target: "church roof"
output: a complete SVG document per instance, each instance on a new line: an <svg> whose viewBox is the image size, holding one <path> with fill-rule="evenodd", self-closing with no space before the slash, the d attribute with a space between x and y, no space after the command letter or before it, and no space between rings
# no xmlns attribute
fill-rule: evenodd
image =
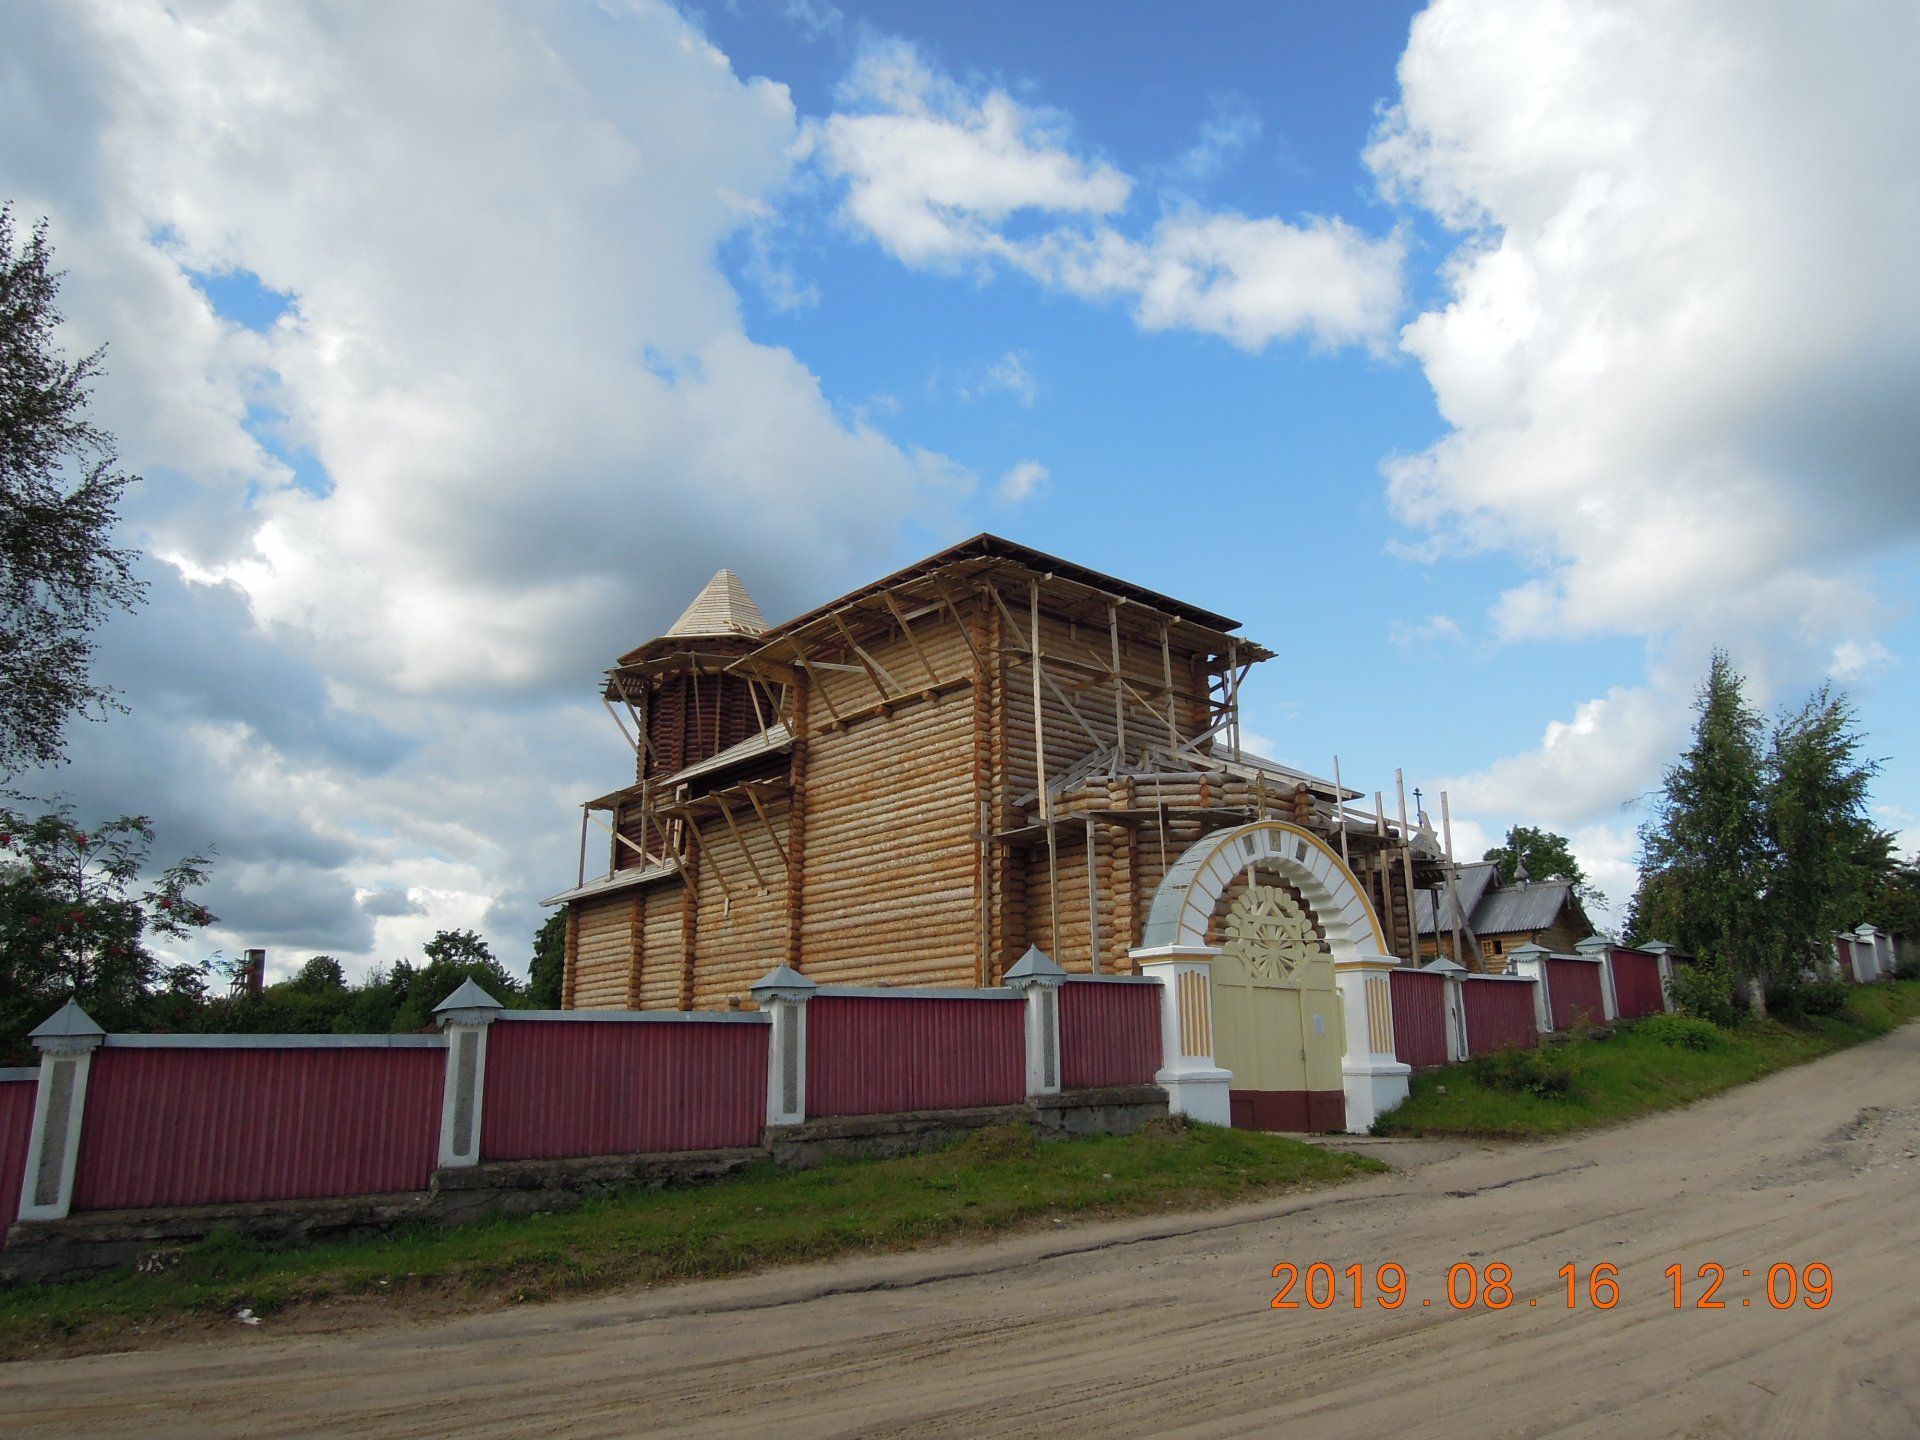
<svg viewBox="0 0 1920 1440"><path fill-rule="evenodd" d="M669 629L663 638L706 638L726 636L758 637L768 628L761 611L740 580L729 568L717 572Z"/></svg>

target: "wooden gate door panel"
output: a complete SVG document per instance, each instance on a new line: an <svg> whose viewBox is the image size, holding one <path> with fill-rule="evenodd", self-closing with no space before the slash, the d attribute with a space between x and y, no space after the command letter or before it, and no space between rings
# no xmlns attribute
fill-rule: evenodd
<svg viewBox="0 0 1920 1440"><path fill-rule="evenodd" d="M1234 1074L1229 1096L1232 1124L1246 1128L1299 1131L1343 1128L1345 1116L1340 1067L1342 1032L1332 960L1321 945L1310 918L1287 891L1254 883L1235 899L1227 917L1225 943L1212 968L1217 1063Z"/></svg>

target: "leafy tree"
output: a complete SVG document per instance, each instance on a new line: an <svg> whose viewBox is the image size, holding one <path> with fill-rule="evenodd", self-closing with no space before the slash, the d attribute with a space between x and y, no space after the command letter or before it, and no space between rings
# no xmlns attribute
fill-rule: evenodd
<svg viewBox="0 0 1920 1440"><path fill-rule="evenodd" d="M471 930L441 930L423 946L428 963L411 976L405 997L398 1002L390 1029L401 1032L421 1030L433 1025L433 1010L464 981L471 978L509 1008L526 1008L523 985L497 961L486 942Z"/></svg>
<svg viewBox="0 0 1920 1440"><path fill-rule="evenodd" d="M1782 716L1774 731L1765 770L1765 829L1770 853L1765 898L1775 949L1769 980L1789 987L1830 950L1832 932L1857 925L1875 881L1890 863L1890 838L1871 823L1867 816L1868 784L1879 763L1860 758L1861 741L1850 702L1823 686L1796 712Z"/></svg>
<svg viewBox="0 0 1920 1440"><path fill-rule="evenodd" d="M308 993L326 995L346 993L347 984L343 967L337 959L328 955L315 955L307 961L288 984Z"/></svg>
<svg viewBox="0 0 1920 1440"><path fill-rule="evenodd" d="M1863 904L1864 920L1882 930L1903 937L1910 942L1920 941L1920 853L1905 861L1889 861L1873 878ZM1855 926L1843 920L1835 929L1851 929Z"/></svg>
<svg viewBox="0 0 1920 1440"><path fill-rule="evenodd" d="M1764 893L1768 871L1765 773L1760 739L1761 721L1744 699L1744 683L1724 652L1716 651L1696 702L1697 718L1691 745L1666 772L1653 804L1653 817L1640 829L1642 879L1633 907L1634 939L1662 938L1745 979L1776 967Z"/></svg>
<svg viewBox="0 0 1920 1440"><path fill-rule="evenodd" d="M188 1017L205 993L200 966L169 966L146 946L151 935L182 939L217 919L190 894L207 880L210 862L204 853L184 858L140 888L155 833L146 817L122 816L86 832L74 823L66 806L31 819L0 807L0 1050L16 1060L33 1058L25 1033L70 997L76 1000L106 1029L135 1029Z"/></svg>
<svg viewBox="0 0 1920 1440"><path fill-rule="evenodd" d="M1487 850L1482 858L1496 863L1502 880L1511 884L1523 859L1528 873L1535 880L1558 876L1574 882L1574 894L1585 907L1600 907L1606 904L1605 894L1593 886L1572 851L1570 841L1553 831L1516 824L1510 828L1503 843Z"/></svg>
<svg viewBox="0 0 1920 1440"><path fill-rule="evenodd" d="M536 933L533 958L530 966L527 996L534 1009L558 1009L562 1004L565 960L566 916L564 910L555 909Z"/></svg>
<svg viewBox="0 0 1920 1440"><path fill-rule="evenodd" d="M63 758L65 724L74 713L99 712L113 703L111 692L92 678L93 633L112 611L132 609L144 592L131 570L135 552L113 547L110 537L123 491L135 479L118 468L113 437L86 417L91 385L101 376L104 348L68 361L55 342L61 274L53 270L44 220L17 244L11 206L0 206L0 776Z"/></svg>

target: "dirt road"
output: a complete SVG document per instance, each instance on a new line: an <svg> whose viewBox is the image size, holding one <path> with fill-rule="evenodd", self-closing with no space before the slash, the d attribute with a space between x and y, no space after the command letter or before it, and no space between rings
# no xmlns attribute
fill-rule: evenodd
<svg viewBox="0 0 1920 1440"><path fill-rule="evenodd" d="M290 1337L238 1330L232 1343L0 1367L0 1430L17 1437L312 1436L940 1435L1449 1436L1615 1435L1913 1437L1920 1428L1920 1025L1681 1112L1572 1142L1432 1156L1416 1144L1396 1174L1251 1210L1059 1231L1007 1241L400 1328ZM1351 1307L1345 1285L1333 1309L1272 1310L1275 1263L1402 1264L1409 1296L1398 1311ZM1510 1264L1519 1298L1507 1309L1453 1311L1444 1292L1450 1265ZM1770 1308L1763 1280L1772 1263L1831 1265L1834 1295L1824 1310ZM1667 1265L1724 1264L1723 1310L1674 1309ZM1589 1305L1583 1277L1599 1261L1619 1266L1621 1299L1606 1312ZM1580 1266L1580 1307L1570 1312L1557 1269Z"/></svg>

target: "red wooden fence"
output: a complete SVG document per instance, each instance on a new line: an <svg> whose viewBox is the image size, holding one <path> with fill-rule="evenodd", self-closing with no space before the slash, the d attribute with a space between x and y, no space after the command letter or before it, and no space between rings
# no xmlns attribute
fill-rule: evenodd
<svg viewBox="0 0 1920 1440"><path fill-rule="evenodd" d="M806 1059L807 1111L810 1116L852 1115L1021 1103L1025 1098L1024 1002L1015 998L898 996L819 992L808 1002Z"/></svg>
<svg viewBox="0 0 1920 1440"><path fill-rule="evenodd" d="M1396 1056L1401 1062L1417 1067L1445 1065L1448 1061L1446 998L1447 981L1441 973L1404 968L1395 969L1390 978L1395 1050Z"/></svg>
<svg viewBox="0 0 1920 1440"><path fill-rule="evenodd" d="M1665 1007L1657 957L1645 952L1616 948L1611 951L1616 997L1621 1019L1635 1019L1664 1012Z"/></svg>
<svg viewBox="0 0 1920 1440"><path fill-rule="evenodd" d="M1469 1055L1475 1055L1499 1048L1531 1048L1540 1044L1534 1009L1533 982L1470 975L1463 981L1463 1004L1465 1009Z"/></svg>
<svg viewBox="0 0 1920 1440"><path fill-rule="evenodd" d="M1553 957L1545 960L1553 1029L1557 1031L1569 1028L1578 1014L1585 1014L1594 1025L1604 1024L1605 1014L1600 963L1592 960Z"/></svg>
<svg viewBox="0 0 1920 1440"><path fill-rule="evenodd" d="M1061 1057L1061 1085L1067 1089L1152 1082L1161 1065L1161 986L1155 981L1073 979L1061 986L1059 1022Z"/></svg>
<svg viewBox="0 0 1920 1440"><path fill-rule="evenodd" d="M682 1151L758 1145L766 1113L768 1027L764 1016L730 1014L692 1019L514 1019L509 1012L489 1028L481 1135L481 1159L506 1160Z"/></svg>
<svg viewBox="0 0 1920 1440"><path fill-rule="evenodd" d="M74 1210L133 1208L424 1190L437 1161L444 1050L434 1038L401 1036L377 1045L209 1046L206 1037L194 1037L193 1048L151 1045L152 1037L113 1037L93 1056L73 1196Z"/></svg>
<svg viewBox="0 0 1920 1440"><path fill-rule="evenodd" d="M36 1078L0 1079L0 1248L4 1247L6 1230L17 1217L31 1132L36 1090Z"/></svg>

